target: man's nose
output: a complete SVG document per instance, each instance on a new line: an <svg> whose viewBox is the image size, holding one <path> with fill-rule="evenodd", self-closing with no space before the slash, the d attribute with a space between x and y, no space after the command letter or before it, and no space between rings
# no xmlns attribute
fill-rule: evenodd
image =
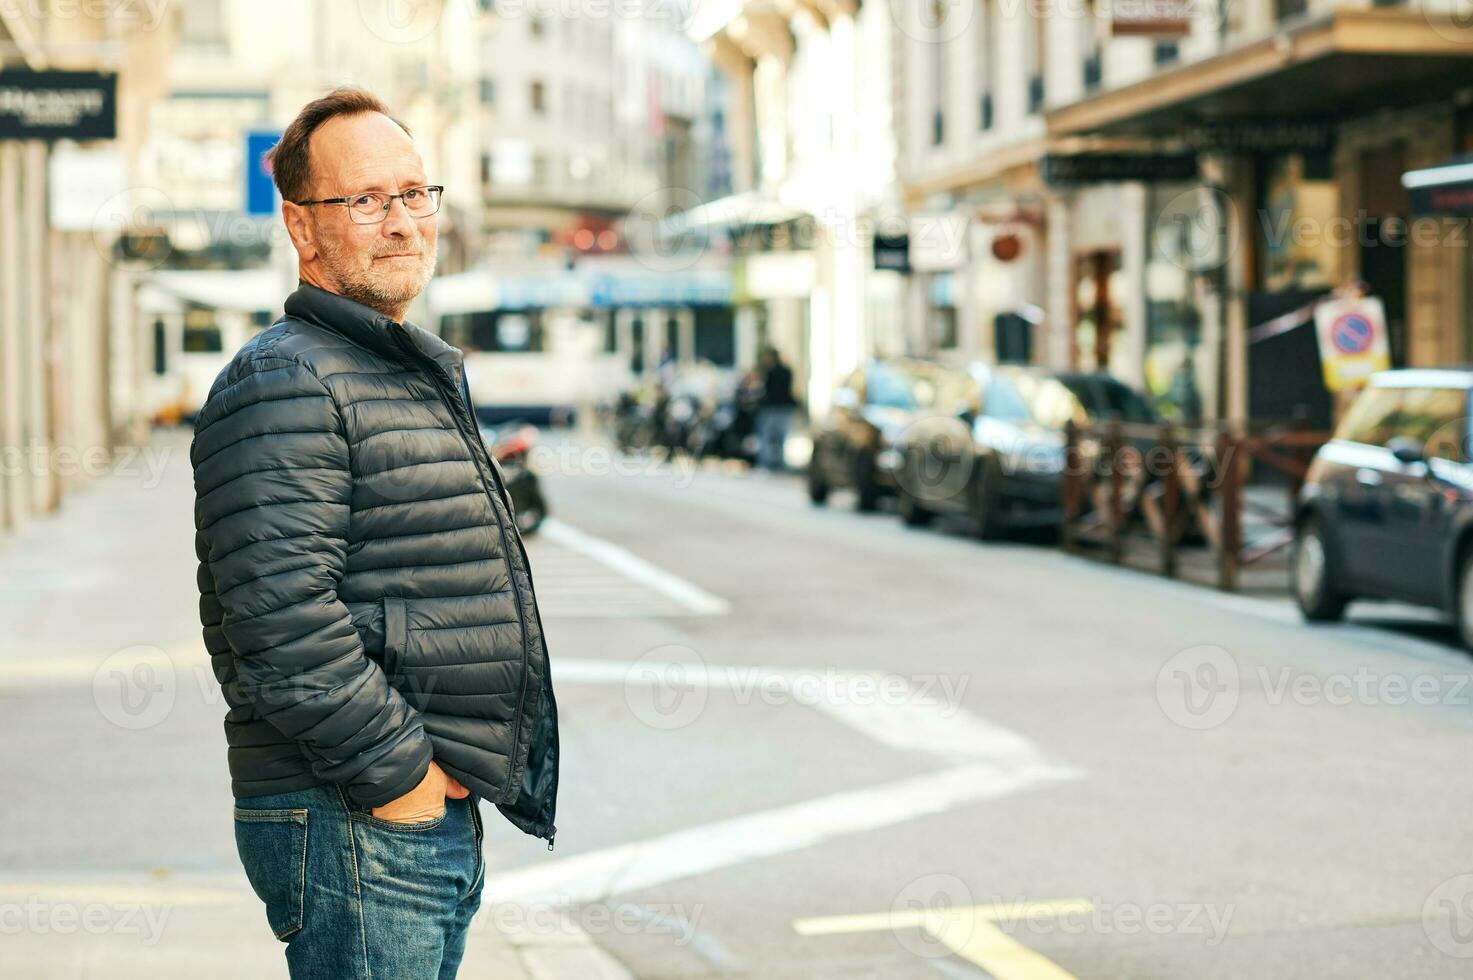
<svg viewBox="0 0 1473 980"><path fill-rule="evenodd" d="M413 237L415 232L414 223L414 218L409 214L402 198L394 198L390 203L383 225L383 234L396 237Z"/></svg>

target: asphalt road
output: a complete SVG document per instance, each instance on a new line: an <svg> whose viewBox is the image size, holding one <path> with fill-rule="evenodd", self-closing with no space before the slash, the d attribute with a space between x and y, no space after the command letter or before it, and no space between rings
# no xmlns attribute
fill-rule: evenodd
<svg viewBox="0 0 1473 980"><path fill-rule="evenodd" d="M602 450L544 455L553 521L530 547L554 659L564 750L557 847L552 854L489 811L487 929L575 927L639 978L898 978L1463 977L1473 970L1473 879L1465 741L1473 731L1473 664L1432 617L1367 606L1347 626L1305 628L1283 602L1230 597L1068 558L1034 542L976 543L957 528L908 531L892 515L855 515L845 495L815 510L792 479L613 462ZM271 950L249 907L230 904L240 882L230 833L219 694L198 664L185 443L165 439L161 475L114 476L0 547L0 772L6 790L0 848L0 966L11 952L79 935L55 919L60 900L105 899L115 934L126 898L167 882L185 929L158 924L155 947L221 966L238 950ZM113 977L101 952L75 975Z"/></svg>

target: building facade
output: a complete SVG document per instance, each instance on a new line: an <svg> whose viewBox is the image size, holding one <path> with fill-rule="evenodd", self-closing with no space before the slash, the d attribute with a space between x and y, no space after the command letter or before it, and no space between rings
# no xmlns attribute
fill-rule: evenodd
<svg viewBox="0 0 1473 980"><path fill-rule="evenodd" d="M908 203L924 221L940 215L968 225L966 253L914 278L911 314L926 349L1087 369L1103 368L1145 388L1172 417L1270 419L1302 414L1328 426L1336 406L1322 385L1311 312L1319 298L1358 282L1383 301L1395 365L1447 364L1469 358L1467 210L1456 206L1417 210L1404 182L1409 172L1431 171L1467 150L1469 31L1445 3L1373 5L1295 0L1257 0L1235 5L977 2L916 5L905 29L903 171ZM1457 177L1430 173L1421 180L1455 183Z"/></svg>
<svg viewBox="0 0 1473 980"><path fill-rule="evenodd" d="M132 337L116 327L112 274L118 261L118 228L110 219L135 174L138 156L147 133L149 107L166 86L164 70L178 24L171 10L125 10L113 5L80 5L48 14L48 5L8 4L0 8L0 451L0 535L57 506L67 492L111 468L116 450L142 441L141 421L130 400Z"/></svg>
<svg viewBox="0 0 1473 980"><path fill-rule="evenodd" d="M822 0L787 3L774 0L704 0L693 5L688 31L723 74L724 115L731 155L731 194L690 209L677 229L712 249L730 249L737 271L737 336L743 364L751 364L760 346L773 345L791 365L811 415L824 414L836 385L867 356L904 349L904 278L900 271L876 267L875 235L904 234L904 213L896 179L895 28L888 4Z"/></svg>

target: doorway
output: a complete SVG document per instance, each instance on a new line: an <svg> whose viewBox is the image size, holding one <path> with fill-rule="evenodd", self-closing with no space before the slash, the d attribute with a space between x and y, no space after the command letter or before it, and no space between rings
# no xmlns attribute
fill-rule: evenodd
<svg viewBox="0 0 1473 980"><path fill-rule="evenodd" d="M1088 371L1109 369L1115 335L1123 318L1121 299L1112 287L1121 268L1121 255L1118 248L1076 251L1072 263L1070 363L1075 369Z"/></svg>

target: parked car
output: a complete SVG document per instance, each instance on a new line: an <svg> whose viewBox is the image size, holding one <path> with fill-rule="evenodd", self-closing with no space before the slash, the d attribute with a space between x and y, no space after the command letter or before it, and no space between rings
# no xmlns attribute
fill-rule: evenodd
<svg viewBox="0 0 1473 980"><path fill-rule="evenodd" d="M1473 387L1473 370L1395 370L1375 375L1346 412L1331 439L1315 454L1295 512L1296 541L1291 564L1291 588L1303 616L1316 622L1341 618L1349 601L1361 598L1393 599L1437 608L1455 615L1464 644L1473 646L1473 465L1467 449L1469 392Z"/></svg>
<svg viewBox="0 0 1473 980"><path fill-rule="evenodd" d="M918 418L929 413L951 411L964 384L966 374L920 359L874 360L854 371L834 393L831 412L813 433L813 450L807 473L808 494L814 504L823 505L833 489L853 489L859 511L874 511L882 498L895 493L896 442Z"/></svg>
<svg viewBox="0 0 1473 980"><path fill-rule="evenodd" d="M1056 526L1062 519L1062 477L1065 465L1065 425L1070 419L1083 426L1115 419L1128 423L1156 423L1159 418L1143 395L1106 373L1061 372L1022 366L992 366L976 364L969 371L971 388L948 426L917 426L915 436L899 449L903 458L898 481L898 511L907 525L923 525L942 512L970 517L978 537L991 538L1007 527Z"/></svg>

